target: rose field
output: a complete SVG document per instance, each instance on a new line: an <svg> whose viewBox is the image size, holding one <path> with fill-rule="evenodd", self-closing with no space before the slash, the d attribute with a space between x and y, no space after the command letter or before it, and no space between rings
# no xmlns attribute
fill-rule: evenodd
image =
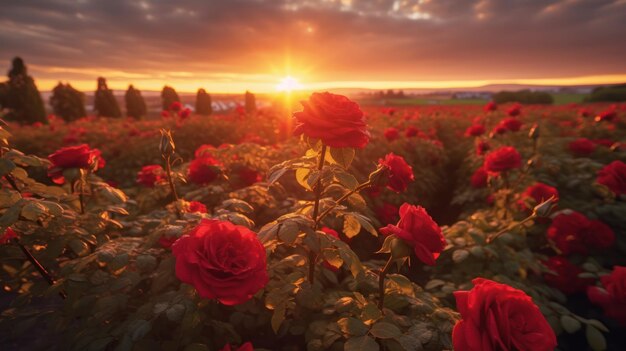
<svg viewBox="0 0 626 351"><path fill-rule="evenodd" d="M340 95L313 92L291 111L270 105L255 110L235 109L201 117L175 103L157 119L84 117L69 123L50 115L45 123L26 125L8 122L1 127L0 276L3 287L0 320L0 342L5 350L344 350L348 351L403 350L625 350L626 337L626 104L533 105L505 104L395 107L360 104Z"/></svg>

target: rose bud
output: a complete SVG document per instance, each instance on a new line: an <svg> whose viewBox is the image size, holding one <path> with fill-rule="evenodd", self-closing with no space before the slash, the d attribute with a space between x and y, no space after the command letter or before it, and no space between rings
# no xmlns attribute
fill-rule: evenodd
<svg viewBox="0 0 626 351"><path fill-rule="evenodd" d="M528 136L530 139L537 140L540 136L540 130L539 125L535 123L531 128L529 132Z"/></svg>
<svg viewBox="0 0 626 351"><path fill-rule="evenodd" d="M550 198L540 203L533 208L533 215L534 215L541 218L545 218L549 217L551 213L556 206L559 198L554 195L553 194Z"/></svg>
<svg viewBox="0 0 626 351"><path fill-rule="evenodd" d="M161 129L161 138L159 148L160 151L163 156L171 156L175 151L175 145L170 131L169 130Z"/></svg>

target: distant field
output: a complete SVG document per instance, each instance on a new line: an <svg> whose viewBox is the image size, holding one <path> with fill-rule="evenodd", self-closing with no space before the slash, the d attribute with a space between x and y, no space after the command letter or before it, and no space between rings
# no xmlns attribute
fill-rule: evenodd
<svg viewBox="0 0 626 351"><path fill-rule="evenodd" d="M441 98L417 97L413 98L381 99L363 100L359 102L370 105L406 106L421 105L456 105L458 104L463 105L467 104L472 105L478 105L485 104L488 100L480 99L463 99ZM567 93L552 94L554 100L554 104L557 105L575 103L582 103L586 95L587 94Z"/></svg>
<svg viewBox="0 0 626 351"><path fill-rule="evenodd" d="M560 94L552 94L552 95L554 99L554 104L562 104L579 103L583 102L584 98L588 95L586 94L582 94L572 93L570 94L564 93Z"/></svg>

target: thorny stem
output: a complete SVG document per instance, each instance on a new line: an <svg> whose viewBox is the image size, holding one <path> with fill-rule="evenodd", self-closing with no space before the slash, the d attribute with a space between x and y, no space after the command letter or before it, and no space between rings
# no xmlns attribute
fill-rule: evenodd
<svg viewBox="0 0 626 351"><path fill-rule="evenodd" d="M510 230L516 228L514 227L520 226L531 220L535 219L538 216L535 214L533 214L521 221L511 225L500 231L499 232L492 236L487 238L486 242L489 243L493 242L496 239L502 235Z"/></svg>
<svg viewBox="0 0 626 351"><path fill-rule="evenodd" d="M322 175L320 174L316 183L314 190L315 195L315 199L313 213L312 217L314 222L313 230L317 230L319 223L318 218L319 208L319 204L322 191ZM317 254L311 250L309 253L309 281L312 285L314 281L315 268L315 264L317 260ZM321 172L323 168L327 149L327 145L322 145L319 161L317 169Z"/></svg>
<svg viewBox="0 0 626 351"><path fill-rule="evenodd" d="M181 210L178 208L179 204L179 198L175 188L175 186L173 181L170 160L170 156L168 155L169 156L164 156L165 162L165 166L166 174L169 186L172 193L176 202L176 214L178 219L182 219Z"/></svg>
<svg viewBox="0 0 626 351"><path fill-rule="evenodd" d="M318 217L316 223L316 227L320 225L319 224L323 218L327 215L335 208L344 201L352 195L372 185L370 181L368 181L362 184L361 184L356 188L347 193L341 197L337 200L335 202L332 206L323 211Z"/></svg>
<svg viewBox="0 0 626 351"><path fill-rule="evenodd" d="M25 246L16 239L13 241L19 246L21 250L27 258L31 263L37 270L46 281L51 285L55 285L55 280L50 274L43 266L31 253ZM64 291L60 291L59 294L61 298L66 299L67 295Z"/></svg>
<svg viewBox="0 0 626 351"><path fill-rule="evenodd" d="M385 278L388 272L391 267L393 260L393 258L390 254L390 256L384 267L380 273L379 278L379 301L378 306L380 310L382 310L384 305L385 290L384 281L385 283Z"/></svg>

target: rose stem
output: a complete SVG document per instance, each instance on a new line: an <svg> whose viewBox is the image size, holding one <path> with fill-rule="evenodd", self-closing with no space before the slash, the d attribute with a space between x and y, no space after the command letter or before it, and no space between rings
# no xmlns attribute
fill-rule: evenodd
<svg viewBox="0 0 626 351"><path fill-rule="evenodd" d="M176 214L178 219L182 218L180 211L179 207L178 209L179 203L179 198L177 193L175 187L171 173L170 158L169 156L165 157L166 174L170 189L173 195L176 202Z"/></svg>
<svg viewBox="0 0 626 351"><path fill-rule="evenodd" d="M81 214L85 214L84 195L84 179L81 178L80 182L79 193L79 198L80 208Z"/></svg>
<svg viewBox="0 0 626 351"><path fill-rule="evenodd" d="M532 215L528 217L521 221L509 226L495 234L494 236L490 237L487 238L486 242L489 243L493 242L496 239L508 231L515 228L515 227L520 226L531 220L535 219L537 217L536 214L532 214Z"/></svg>
<svg viewBox="0 0 626 351"><path fill-rule="evenodd" d="M51 285L55 285L55 280L50 274L43 266L30 252L25 246L16 239L13 242L17 243L21 250L34 267L35 267L45 280ZM64 291L60 291L59 294L61 298L65 299L68 297Z"/></svg>
<svg viewBox="0 0 626 351"><path fill-rule="evenodd" d="M356 188L347 193L341 197L330 207L322 212L318 217L316 222L316 226L318 226L322 219L331 211L350 196L366 188L367 187L371 186L370 180L365 183L361 184Z"/></svg>
<svg viewBox="0 0 626 351"><path fill-rule="evenodd" d="M385 293L385 288L384 284L385 278L391 266L393 259L391 255L390 256L379 276L379 295L380 297L378 306L381 310L383 309Z"/></svg>
<svg viewBox="0 0 626 351"><path fill-rule="evenodd" d="M318 166L317 168L320 173L314 189L315 195L315 199L313 213L313 219L314 223L313 230L317 230L318 224L318 220L319 204L322 191L322 183L321 185L322 176L321 172L324 165L327 146L322 144ZM315 267L315 263L317 259L316 253L312 249L309 253L309 282L313 285L314 279Z"/></svg>

